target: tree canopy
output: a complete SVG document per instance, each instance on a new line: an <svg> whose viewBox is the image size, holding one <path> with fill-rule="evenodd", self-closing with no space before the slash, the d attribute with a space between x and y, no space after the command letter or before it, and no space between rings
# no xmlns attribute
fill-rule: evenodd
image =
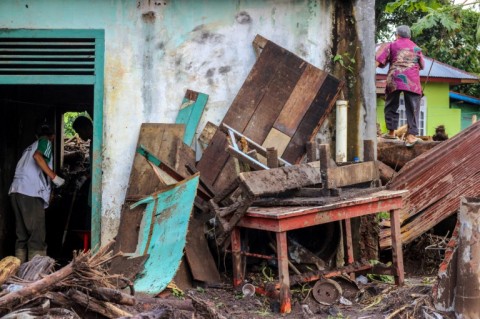
<svg viewBox="0 0 480 319"><path fill-rule="evenodd" d="M384 42L392 40L395 27L399 25L407 25L411 26L413 40L420 46L426 56L474 74L480 75L480 13L476 10L480 9L480 0L451 1L447 0L377 0L375 4L376 22L376 42ZM473 96L480 96L480 84L456 86L454 90Z"/></svg>

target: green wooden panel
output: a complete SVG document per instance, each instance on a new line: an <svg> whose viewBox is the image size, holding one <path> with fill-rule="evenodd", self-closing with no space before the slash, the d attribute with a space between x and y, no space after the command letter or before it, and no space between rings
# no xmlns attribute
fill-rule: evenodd
<svg viewBox="0 0 480 319"><path fill-rule="evenodd" d="M17 75L0 75L0 84L16 85L23 84L39 84L50 85L59 84L59 75L31 75L27 76ZM93 75L63 75L61 84L69 84L76 85L74 84L82 85L95 84L97 78Z"/></svg>
<svg viewBox="0 0 480 319"><path fill-rule="evenodd" d="M87 38L104 39L104 30L94 29L90 30L84 29L43 29L2 29L0 32L0 37L11 38Z"/></svg>
<svg viewBox="0 0 480 319"><path fill-rule="evenodd" d="M194 143L193 142L197 128L208 99L208 95L203 93L187 90L178 114L176 120L176 124L185 124L185 128L184 143L190 146Z"/></svg>
<svg viewBox="0 0 480 319"><path fill-rule="evenodd" d="M93 141L92 182L92 219L91 223L92 227L91 232L91 247L94 248L99 247L101 243L101 227L102 217L101 213L102 191L102 168L103 122L103 110L104 88L104 62L105 46L102 30L102 37L96 37L95 45L96 49L95 62L94 106L93 123L94 132Z"/></svg>
<svg viewBox="0 0 480 319"><path fill-rule="evenodd" d="M199 181L199 175L195 174L181 182L167 187L159 192L145 198L130 206L131 210L139 205L146 205L141 224L137 248L134 256L149 255L142 271L136 279L134 285L135 291L155 295L164 290L173 278L180 264L186 242L188 225Z"/></svg>

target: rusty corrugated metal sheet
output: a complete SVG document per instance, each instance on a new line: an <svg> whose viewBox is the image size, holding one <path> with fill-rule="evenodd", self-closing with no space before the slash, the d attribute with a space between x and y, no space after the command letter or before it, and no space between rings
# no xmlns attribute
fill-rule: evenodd
<svg viewBox="0 0 480 319"><path fill-rule="evenodd" d="M404 243L408 243L430 229L444 219L457 211L460 204L460 196L480 196L480 142L480 123L477 122L457 135L411 161L407 163L386 188L396 190L406 189L410 191L406 198L405 208L401 218L402 222L402 238ZM380 246L387 249L391 244L389 227L381 230Z"/></svg>

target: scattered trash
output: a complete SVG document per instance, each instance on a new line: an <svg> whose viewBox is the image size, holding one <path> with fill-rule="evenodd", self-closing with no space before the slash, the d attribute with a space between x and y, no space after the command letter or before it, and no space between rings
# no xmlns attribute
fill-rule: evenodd
<svg viewBox="0 0 480 319"><path fill-rule="evenodd" d="M357 283L364 284L364 285L368 283L368 278L362 275L360 275L356 277L355 280Z"/></svg>
<svg viewBox="0 0 480 319"><path fill-rule="evenodd" d="M251 297L255 295L255 286L249 283L246 283L242 288L242 292L244 297Z"/></svg>

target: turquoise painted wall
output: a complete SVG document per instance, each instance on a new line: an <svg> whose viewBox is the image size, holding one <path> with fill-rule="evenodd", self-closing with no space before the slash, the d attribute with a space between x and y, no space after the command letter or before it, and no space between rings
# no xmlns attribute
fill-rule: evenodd
<svg viewBox="0 0 480 319"><path fill-rule="evenodd" d="M427 101L427 116L426 131L428 136L432 136L435 132L435 128L440 125L444 125L449 136L451 137L461 131L461 111L458 109L450 108L449 91L449 83L431 83L430 81L424 91ZM377 122L381 125L382 132L386 132L386 129L384 117L384 104L385 106L384 96L377 96Z"/></svg>
<svg viewBox="0 0 480 319"><path fill-rule="evenodd" d="M316 66L324 69L330 59L328 53L331 45L333 0L264 0L221 1L217 0L166 0L160 1L138 0L51 0L47 1L21 0L1 0L0 5L0 28L9 29L96 29L105 30L104 136L102 172L102 243L106 242L116 235L121 207L123 203L141 123L158 122L174 123L186 89L190 89L208 94L209 100L200 124L198 134L208 120L219 124L255 61L255 55L251 44L256 34L260 34L295 53Z"/></svg>

